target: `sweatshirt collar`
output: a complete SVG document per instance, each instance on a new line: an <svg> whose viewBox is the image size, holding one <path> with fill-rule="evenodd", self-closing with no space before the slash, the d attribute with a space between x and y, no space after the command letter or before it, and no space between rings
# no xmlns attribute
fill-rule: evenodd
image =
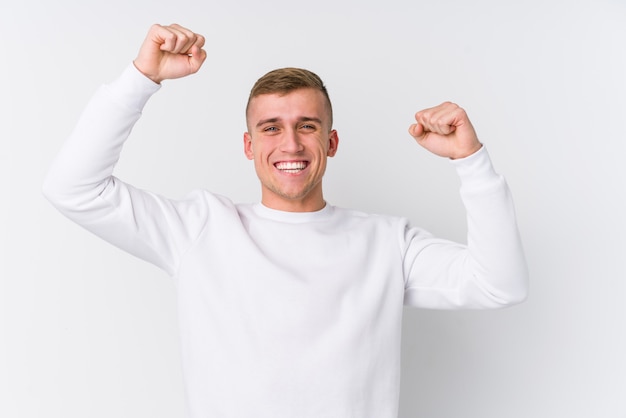
<svg viewBox="0 0 626 418"><path fill-rule="evenodd" d="M322 209L312 212L290 212L273 209L266 206L261 203L257 203L252 206L252 208L255 214L260 217L271 220L288 223L299 223L318 222L326 220L332 215L333 207L327 203Z"/></svg>

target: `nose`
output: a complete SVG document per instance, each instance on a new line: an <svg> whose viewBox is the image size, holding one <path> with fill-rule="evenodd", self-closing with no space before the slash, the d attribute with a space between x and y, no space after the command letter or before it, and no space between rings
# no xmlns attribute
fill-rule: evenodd
<svg viewBox="0 0 626 418"><path fill-rule="evenodd" d="M281 139L280 147L280 151L287 153L297 153L303 151L303 146L300 140L299 136L295 130L286 130L283 135Z"/></svg>

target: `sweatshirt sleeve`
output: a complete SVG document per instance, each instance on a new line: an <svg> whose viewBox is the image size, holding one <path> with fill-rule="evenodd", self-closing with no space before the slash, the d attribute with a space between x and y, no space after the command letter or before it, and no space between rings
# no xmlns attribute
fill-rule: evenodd
<svg viewBox="0 0 626 418"><path fill-rule="evenodd" d="M171 275L175 274L180 257L203 226L206 218L206 210L201 203L202 197L198 193L180 201L173 201L124 183L112 175L123 146L149 98L161 87L144 76L133 65L129 65L117 80L99 88L85 109L74 130L66 141L50 168L43 185L43 193L50 202L67 217L95 234L130 253L160 267Z"/></svg>
<svg viewBox="0 0 626 418"><path fill-rule="evenodd" d="M494 170L485 146L467 158L452 161L461 180L461 197L467 213L468 236L466 245L434 238L422 231L405 225L403 229L404 255L404 266L406 274L405 295L405 305L437 309L456 309L460 308L479 309L504 307L521 302L528 296L528 275L527 266L517 225L512 197L505 179Z"/></svg>

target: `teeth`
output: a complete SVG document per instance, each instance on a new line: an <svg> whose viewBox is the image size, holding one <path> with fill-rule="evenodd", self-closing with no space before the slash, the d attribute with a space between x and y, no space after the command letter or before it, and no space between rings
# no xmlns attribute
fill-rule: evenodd
<svg viewBox="0 0 626 418"><path fill-rule="evenodd" d="M293 162L280 162L275 164L276 168L282 171L289 173L296 173L306 168L306 162L300 161L297 161Z"/></svg>

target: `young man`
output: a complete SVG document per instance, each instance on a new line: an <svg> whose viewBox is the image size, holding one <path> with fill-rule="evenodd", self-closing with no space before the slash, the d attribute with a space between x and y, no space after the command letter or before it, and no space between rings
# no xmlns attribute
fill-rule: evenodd
<svg viewBox="0 0 626 418"><path fill-rule="evenodd" d="M248 132L244 134L244 153L254 164L263 190L260 204L237 204L207 191L197 191L177 202L133 187L111 176L122 146L149 97L158 90L161 81L196 73L206 58L203 37L178 25L152 26L133 66L129 66L118 80L99 89L53 165L44 186L45 194L64 214L96 234L131 253L161 267L173 277L177 285L182 353L189 417L388 418L397 416L400 375L400 342L403 305L430 308L499 308L523 301L527 293L527 273L510 194L504 179L495 172L464 111L450 102L418 113L409 133L429 151L451 159L462 181L461 194L468 213L468 246L436 238L400 218L367 214L326 204L321 187L327 158L336 155L339 139L332 127L332 109L325 87L316 75L303 69L281 69L266 74L253 86L246 112Z"/></svg>

